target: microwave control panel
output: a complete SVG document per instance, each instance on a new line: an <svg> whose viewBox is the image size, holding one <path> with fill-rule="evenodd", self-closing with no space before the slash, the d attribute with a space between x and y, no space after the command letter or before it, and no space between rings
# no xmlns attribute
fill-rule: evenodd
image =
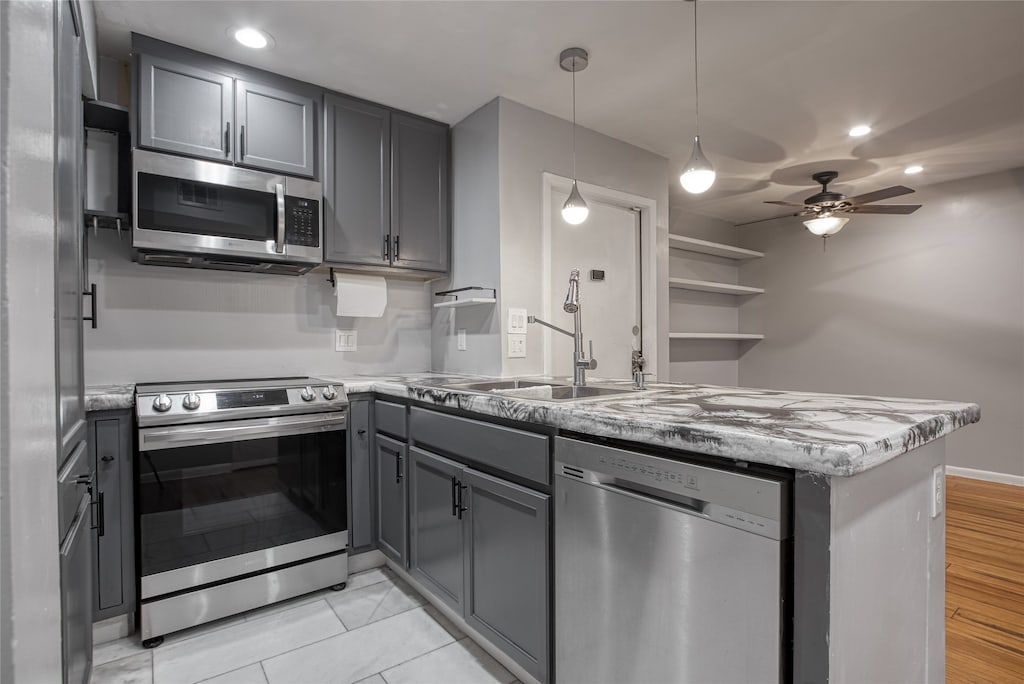
<svg viewBox="0 0 1024 684"><path fill-rule="evenodd" d="M285 196L285 240L286 244L302 246L320 247L320 203L315 200L289 196Z"/></svg>

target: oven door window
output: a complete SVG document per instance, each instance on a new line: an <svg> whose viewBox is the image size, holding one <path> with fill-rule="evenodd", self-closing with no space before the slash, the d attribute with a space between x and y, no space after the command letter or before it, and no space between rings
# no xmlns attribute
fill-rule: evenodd
<svg viewBox="0 0 1024 684"><path fill-rule="evenodd" d="M344 531L346 527L345 436L344 430L310 434L264 438L140 452L138 466L138 493L141 546L141 571L145 576Z"/></svg>
<svg viewBox="0 0 1024 684"><path fill-rule="evenodd" d="M261 241L274 240L276 224L276 196L272 193L143 173L138 173L138 227L142 229Z"/></svg>

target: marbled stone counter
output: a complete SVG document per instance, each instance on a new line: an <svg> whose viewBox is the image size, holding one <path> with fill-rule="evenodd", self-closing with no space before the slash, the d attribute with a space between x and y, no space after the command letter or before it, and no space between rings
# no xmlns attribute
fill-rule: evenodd
<svg viewBox="0 0 1024 684"><path fill-rule="evenodd" d="M348 393L371 391L528 423L536 423L589 434L838 476L849 476L868 470L981 419L979 406L962 402L828 394L760 389L662 383L648 385L648 391L565 402L555 402L445 389L441 386L454 382L466 382L466 378L428 374L405 376L344 379ZM630 383L594 381L597 386L630 387Z"/></svg>
<svg viewBox="0 0 1024 684"><path fill-rule="evenodd" d="M85 393L85 407L87 412L96 411L134 408L135 384L125 384L123 385L100 385L87 387Z"/></svg>

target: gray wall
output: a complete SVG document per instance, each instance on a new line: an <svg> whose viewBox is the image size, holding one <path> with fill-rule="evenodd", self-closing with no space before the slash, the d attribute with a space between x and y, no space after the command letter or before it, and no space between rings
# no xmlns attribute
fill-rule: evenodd
<svg viewBox="0 0 1024 684"><path fill-rule="evenodd" d="M502 302L500 286L501 265L499 247L499 168L498 151L499 100L495 99L458 123L452 130L452 278L435 282L433 291L471 286L490 287L498 290L498 302L493 305L482 305L463 308L433 310L433 368L442 371L501 375L500 315ZM457 332L460 328L466 330L467 341L466 350L457 350ZM489 296L490 292L470 292L459 294L460 298ZM435 302L448 301L449 297L434 297Z"/></svg>
<svg viewBox="0 0 1024 684"><path fill-rule="evenodd" d="M1024 476L1024 230L1024 168L928 187L900 201L924 204L911 216L854 216L841 233L828 240L828 251L794 219L764 223L743 230L743 246L767 252L767 257L744 264L741 279L764 287L767 292L744 303L739 311L742 328L766 333L766 337L739 360L739 378L741 385L816 391L952 399L980 403L983 421L949 436L947 452L950 465Z"/></svg>
<svg viewBox="0 0 1024 684"><path fill-rule="evenodd" d="M420 281L388 280L388 305L383 318L338 318L335 314L335 298L325 273L313 273L298 277L248 274L139 265L130 260L129 238L119 241L115 232L101 230L96 238L89 234L89 279L98 285L99 329L86 329L86 385L128 382L305 375L343 376L361 373L429 370L430 362L429 285ZM337 328L358 330L358 352L334 352L334 332Z"/></svg>
<svg viewBox="0 0 1024 684"><path fill-rule="evenodd" d="M56 464L59 447L56 424L54 258L55 215L54 200L54 7L48 2L0 2L0 249L0 682L57 682L61 680L58 528L56 489Z"/></svg>
<svg viewBox="0 0 1024 684"><path fill-rule="evenodd" d="M722 340L675 340L670 343L670 380L674 382L711 384L733 386L738 385L739 359L754 343ZM739 332L739 306L742 299L734 296L669 288L670 332ZM675 199L684 192L675 181L670 191L673 201L670 211L670 233L715 242L738 246L741 238L739 229L724 221L689 213ZM669 276L748 285L758 284L739 281L739 261L674 249L669 252Z"/></svg>
<svg viewBox="0 0 1024 684"><path fill-rule="evenodd" d="M542 173L546 171L566 177L572 176L571 135L570 122L506 99L500 98L500 177L502 292L502 330L507 324L506 307L522 307L539 316L542 309L542 281L547 277L542 268L543 239ZM580 181L653 199L657 202L656 223L660 244L666 241L668 222L668 161L663 157L582 127L577 130L577 173ZM543 371L543 337L536 325L531 327L527 340L527 358L505 359L506 340L502 339L502 370L505 375L537 374ZM667 333L667 258L663 249L660 253L657 293L658 298L659 334ZM648 359L650 371L667 372L667 345L660 344L658 359ZM562 295L564 284L560 283L551 290ZM553 324L564 325L563 316L556 316Z"/></svg>

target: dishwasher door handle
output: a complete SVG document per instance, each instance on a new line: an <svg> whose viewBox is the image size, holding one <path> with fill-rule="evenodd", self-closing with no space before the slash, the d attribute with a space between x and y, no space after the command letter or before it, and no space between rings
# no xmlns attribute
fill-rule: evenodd
<svg viewBox="0 0 1024 684"><path fill-rule="evenodd" d="M708 502L690 497L681 497L687 500L682 502L676 498L662 497L646 491L640 491L612 482L591 482L592 486L596 486L638 500L668 507L683 513L704 517L708 517L705 511Z"/></svg>

